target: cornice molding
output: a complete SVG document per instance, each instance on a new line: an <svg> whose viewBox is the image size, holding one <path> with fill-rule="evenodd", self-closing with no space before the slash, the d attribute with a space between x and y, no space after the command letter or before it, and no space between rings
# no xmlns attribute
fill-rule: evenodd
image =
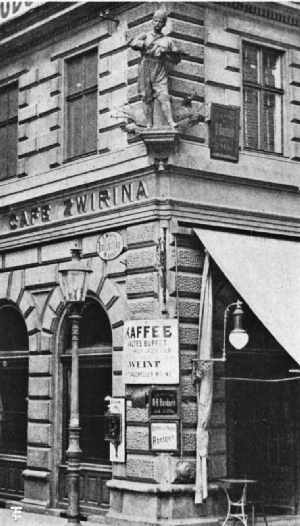
<svg viewBox="0 0 300 526"><path fill-rule="evenodd" d="M271 2L268 4L264 2L220 2L219 4L221 6L253 15L275 22L280 23L291 26L296 28L300 26L300 3L296 2L295 3L299 4L299 7L284 6L280 4L275 2ZM299 13L295 12L299 9Z"/></svg>

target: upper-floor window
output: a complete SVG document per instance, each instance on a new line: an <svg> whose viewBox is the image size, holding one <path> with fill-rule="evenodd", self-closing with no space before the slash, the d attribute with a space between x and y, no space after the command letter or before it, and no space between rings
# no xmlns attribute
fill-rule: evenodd
<svg viewBox="0 0 300 526"><path fill-rule="evenodd" d="M98 87L97 49L92 49L85 53L72 57L66 61L66 156L68 160L79 156L96 153L97 149L97 85Z"/></svg>
<svg viewBox="0 0 300 526"><path fill-rule="evenodd" d="M0 89L0 180L3 179L15 176L17 173L17 160L18 128L18 87L16 82Z"/></svg>
<svg viewBox="0 0 300 526"><path fill-rule="evenodd" d="M243 130L244 147L252 149L282 154L283 143L282 120L283 95L282 82L282 54L276 50L247 43L243 46Z"/></svg>

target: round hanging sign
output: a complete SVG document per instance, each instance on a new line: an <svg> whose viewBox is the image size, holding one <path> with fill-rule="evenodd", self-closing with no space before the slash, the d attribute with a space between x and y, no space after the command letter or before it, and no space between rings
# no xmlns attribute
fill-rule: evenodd
<svg viewBox="0 0 300 526"><path fill-rule="evenodd" d="M101 259L106 260L112 260L118 257L121 253L124 248L122 235L117 232L108 232L99 237L97 244L97 252Z"/></svg>

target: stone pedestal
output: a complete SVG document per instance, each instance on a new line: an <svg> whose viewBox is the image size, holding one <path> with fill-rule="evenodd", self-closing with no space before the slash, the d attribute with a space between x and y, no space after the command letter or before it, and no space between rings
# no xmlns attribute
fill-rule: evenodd
<svg viewBox="0 0 300 526"><path fill-rule="evenodd" d="M212 516L211 509L213 503L210 495L203 505L194 505L194 495L195 489L193 484L155 484L113 479L107 483L111 493L111 500L110 511L106 517L106 521L113 526L185 526L218 526L218 518ZM211 487L211 491L217 490L217 487Z"/></svg>
<svg viewBox="0 0 300 526"><path fill-rule="evenodd" d="M178 132L174 129L170 127L154 128L155 127L140 132L140 135L146 145L148 154L152 156L155 164L157 165L159 170L163 170L167 164L170 155L174 154L178 146L179 142L179 136Z"/></svg>

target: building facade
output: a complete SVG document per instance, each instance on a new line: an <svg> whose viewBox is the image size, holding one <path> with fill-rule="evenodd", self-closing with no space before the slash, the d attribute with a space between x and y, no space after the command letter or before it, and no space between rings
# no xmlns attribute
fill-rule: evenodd
<svg viewBox="0 0 300 526"><path fill-rule="evenodd" d="M168 18L165 30L183 54L168 76L176 127L145 128L137 86L139 53L130 48L130 40L150 30L156 2L3 2L0 9L0 409L0 497L2 502L20 501L28 509L67 513L66 449L70 391L71 343L70 324L58 277L59 266L68 260L74 243L82 248L82 258L93 271L80 325L79 356L79 387L82 460L80 494L82 516L106 514L111 524L216 524L225 512L224 492L218 481L223 478L249 478L259 481L268 515L298 516L300 495L299 384L296 371L300 362L298 249L300 229L299 202L300 120L300 12L297 2L165 2ZM226 361L210 361L222 355L225 309L241 298L250 342L238 352L226 341ZM104 437L107 398L124 400L125 410L121 424L125 436L115 449ZM148 358L144 342L160 340L162 348ZM205 306L204 285L211 282L209 307ZM137 360L129 346L144 346ZM199 421L207 439L202 452ZM208 342L203 356L199 334ZM205 326L203 312L213 324ZM208 411L201 421L201 405ZM172 357L164 362L163 351ZM172 331L170 347L166 342ZM204 372L197 367L204 362Z"/></svg>

